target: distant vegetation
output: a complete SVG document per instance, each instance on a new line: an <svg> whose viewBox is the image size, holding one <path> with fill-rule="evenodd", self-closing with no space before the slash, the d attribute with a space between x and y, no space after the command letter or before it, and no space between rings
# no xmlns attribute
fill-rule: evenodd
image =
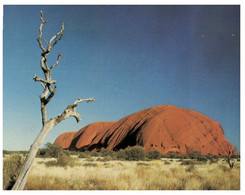
<svg viewBox="0 0 245 195"><path fill-rule="evenodd" d="M227 163L228 156L221 157L210 155L201 155L200 151L195 151L189 154L179 154L169 153L163 156L159 151L155 150L145 152L144 148L140 146L136 146L116 151L106 149L99 152L91 151L87 151L83 152L63 150L61 146L55 144L47 143L44 148L39 149L36 157L44 159L39 162L39 164L44 164L47 169L58 167L64 168L71 167L91 167L96 168L100 167L107 168L113 168L115 164L114 161L119 162L118 165L125 166L123 161L139 161L137 167L142 167L144 173L146 171L144 167L156 167L160 168L164 166L169 166L173 164L177 164L181 167L185 167L184 169L186 173L192 173L196 170L198 166L212 167L217 165L217 169L227 173L231 168ZM4 150L3 153L4 157L3 166L3 189L10 189L14 184L23 164L27 151L8 151ZM240 160L240 156L229 156L229 158L233 164L232 168L235 167L236 171L238 168L238 164ZM28 189L33 189L30 185L31 180L27 180L29 181ZM208 189L209 187L202 186L200 189Z"/></svg>
<svg viewBox="0 0 245 195"><path fill-rule="evenodd" d="M25 159L22 154L18 153L7 153L10 155L6 158L4 158L3 163L3 189L8 190L10 190L13 186L20 172L22 166L24 162L24 158Z"/></svg>

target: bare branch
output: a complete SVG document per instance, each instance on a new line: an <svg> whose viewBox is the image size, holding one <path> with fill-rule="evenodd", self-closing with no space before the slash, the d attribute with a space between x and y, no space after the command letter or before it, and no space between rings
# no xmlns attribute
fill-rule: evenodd
<svg viewBox="0 0 245 195"><path fill-rule="evenodd" d="M39 31L40 33L39 34L38 41L39 45L43 52L46 50L43 46L43 45L41 41L43 33L42 32L43 25L48 21L46 20L44 20L43 17L43 13L44 12L40 11L41 17L40 15L40 19L42 23L40 24Z"/></svg>
<svg viewBox="0 0 245 195"><path fill-rule="evenodd" d="M75 117L75 118L77 122L77 123L81 121L82 120L79 113L78 113L74 111L75 112L71 112L70 117Z"/></svg>
<svg viewBox="0 0 245 195"><path fill-rule="evenodd" d="M54 89L50 90L52 91L48 90L51 92L49 96L47 98L45 102L45 105L49 103L49 102L55 94L57 86L55 85Z"/></svg>
<svg viewBox="0 0 245 195"><path fill-rule="evenodd" d="M48 72L47 71L47 70L44 66L45 57L42 57L41 61L40 62L41 67L44 73Z"/></svg>
<svg viewBox="0 0 245 195"><path fill-rule="evenodd" d="M42 81L41 83L41 87L42 86L44 90L45 88L45 87Z"/></svg>
<svg viewBox="0 0 245 195"><path fill-rule="evenodd" d="M48 46L48 41L47 40L43 38L43 39L46 43Z"/></svg>
<svg viewBox="0 0 245 195"><path fill-rule="evenodd" d="M52 81L41 79L43 78L40 78L35 75L33 78L34 81L38 82L39 81L43 83L50 84L50 85L54 83L55 85L56 81L57 80L50 80Z"/></svg>
<svg viewBox="0 0 245 195"><path fill-rule="evenodd" d="M75 104L82 102L87 101L87 103L95 101L95 100L94 96L93 98L89 98L85 99L78 98L74 103Z"/></svg>
<svg viewBox="0 0 245 195"><path fill-rule="evenodd" d="M48 49L46 50L50 51L52 47L53 48L58 42L58 41L62 39L64 30L64 23L63 23L61 28L60 32L59 32L51 38L48 44ZM55 41L52 45L53 40L55 40Z"/></svg>
<svg viewBox="0 0 245 195"><path fill-rule="evenodd" d="M61 55L60 53L57 58L57 60L55 64L51 66L50 70L51 70L56 66L58 65L61 57L63 57L62 53Z"/></svg>
<svg viewBox="0 0 245 195"><path fill-rule="evenodd" d="M52 85L47 85L48 89L49 89L50 93L55 93L56 87L57 87L56 84L53 90L51 86Z"/></svg>
<svg viewBox="0 0 245 195"><path fill-rule="evenodd" d="M80 114L76 112L77 103L83 102L85 101L90 102L95 101L95 100L94 96L93 98L88 98L84 99L78 98L73 104L68 106L64 111L63 113L52 119L56 120L55 121L55 124L57 124L63 120L64 120L68 117L73 117L75 118L77 122L81 121L81 119Z"/></svg>

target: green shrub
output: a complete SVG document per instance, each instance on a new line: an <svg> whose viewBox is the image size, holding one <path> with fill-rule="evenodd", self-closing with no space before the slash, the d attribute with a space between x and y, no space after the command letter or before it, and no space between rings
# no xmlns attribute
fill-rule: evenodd
<svg viewBox="0 0 245 195"><path fill-rule="evenodd" d="M111 156L113 158L114 156L114 159L117 155L115 151L108 149L103 150L101 151L101 155L102 157L107 156Z"/></svg>
<svg viewBox="0 0 245 195"><path fill-rule="evenodd" d="M47 152L47 156L50 157L56 158L61 155L63 154L63 150L62 146L61 146L57 144L53 144L49 142L46 144L47 151L45 152Z"/></svg>
<svg viewBox="0 0 245 195"><path fill-rule="evenodd" d="M214 158L212 158L209 160L209 164L210 164L216 163L220 160L216 158L217 159Z"/></svg>
<svg viewBox="0 0 245 195"><path fill-rule="evenodd" d="M89 154L94 157L99 157L100 155L100 153L95 151L93 151Z"/></svg>
<svg viewBox="0 0 245 195"><path fill-rule="evenodd" d="M56 144L53 144L49 142L47 144L46 142L45 148L40 148L37 153L36 157L46 158L50 158L51 157L56 158L60 155L64 154L65 152L68 156L70 153L70 152L66 150L67 151L63 150L63 149L60 145Z"/></svg>
<svg viewBox="0 0 245 195"><path fill-rule="evenodd" d="M125 150L121 149L117 152L117 158L120 159L124 159L125 161L126 157L126 153Z"/></svg>
<svg viewBox="0 0 245 195"><path fill-rule="evenodd" d="M60 155L57 159L57 165L60 166L64 167L68 166L73 167L77 164L76 159L70 156L68 156L64 154L65 155Z"/></svg>
<svg viewBox="0 0 245 195"><path fill-rule="evenodd" d="M88 157L87 159L86 157L86 161L91 162L95 160L93 157L89 156Z"/></svg>
<svg viewBox="0 0 245 195"><path fill-rule="evenodd" d="M70 155L74 155L78 156L79 154L79 152L78 151L74 151L64 150L65 153Z"/></svg>
<svg viewBox="0 0 245 195"><path fill-rule="evenodd" d="M11 154L10 156L3 160L3 189L6 190L10 190L13 186L16 181L17 178L20 173L22 166L24 163L24 157L20 154Z"/></svg>
<svg viewBox="0 0 245 195"><path fill-rule="evenodd" d="M179 159L180 158L180 154L179 154L175 152L170 151L169 153L168 151L168 153L164 155L164 157L169 158L175 159Z"/></svg>
<svg viewBox="0 0 245 195"><path fill-rule="evenodd" d="M105 161L111 161L112 159L112 157L110 156L104 156L103 159Z"/></svg>
<svg viewBox="0 0 245 195"><path fill-rule="evenodd" d="M59 155L57 159L58 160L54 160L46 162L45 163L46 166L57 166L66 167L68 166L73 167L78 164L77 159L74 158L70 156L63 154L64 155Z"/></svg>
<svg viewBox="0 0 245 195"><path fill-rule="evenodd" d="M183 160L180 165L194 165L196 163L192 160Z"/></svg>
<svg viewBox="0 0 245 195"><path fill-rule="evenodd" d="M46 162L45 161L45 166L49 167L53 166L57 166L57 160L51 160Z"/></svg>
<svg viewBox="0 0 245 195"><path fill-rule="evenodd" d="M91 156L84 152L79 152L78 155L79 158L91 158Z"/></svg>
<svg viewBox="0 0 245 195"><path fill-rule="evenodd" d="M208 160L209 159L205 156L198 156L197 159L198 161L207 162Z"/></svg>
<svg viewBox="0 0 245 195"><path fill-rule="evenodd" d="M149 158L151 160L156 159L160 159L162 155L158 150L151 150L153 151L149 151L147 154L147 158Z"/></svg>
<svg viewBox="0 0 245 195"><path fill-rule="evenodd" d="M183 154L179 156L181 157L179 158L184 159L189 159L189 155L187 154Z"/></svg>
<svg viewBox="0 0 245 195"><path fill-rule="evenodd" d="M201 152L199 151L193 151L193 152L189 154L189 157L192 159L197 159L201 157Z"/></svg>
<svg viewBox="0 0 245 195"><path fill-rule="evenodd" d="M135 147L125 149L126 159L127 160L133 160L137 161L140 160L145 160L145 156L146 157L144 148L140 146L133 146Z"/></svg>

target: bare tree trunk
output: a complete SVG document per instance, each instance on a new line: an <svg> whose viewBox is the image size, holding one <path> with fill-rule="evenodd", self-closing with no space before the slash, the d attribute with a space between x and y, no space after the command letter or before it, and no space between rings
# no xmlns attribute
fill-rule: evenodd
<svg viewBox="0 0 245 195"><path fill-rule="evenodd" d="M51 122L46 123L43 127L33 144L31 145L29 153L25 161L24 166L17 180L12 189L13 190L23 190L25 186L26 181L29 173L37 152L40 147L42 144L47 134L51 131L54 126L54 122L53 121L49 121Z"/></svg>
<svg viewBox="0 0 245 195"><path fill-rule="evenodd" d="M42 57L40 63L42 69L45 77L45 79L37 77L36 74L32 79L37 82L41 82L41 86L42 86L44 90L40 97L41 105L42 123L43 127L38 135L36 139L31 146L28 155L22 168L22 170L17 179L12 189L13 190L23 190L25 186L28 175L30 171L36 155L38 150L39 149L48 133L58 124L62 121L69 117L74 117L78 123L81 119L79 113L76 112L77 103L84 102L91 102L95 100L94 98L88 98L84 99L78 98L74 103L70 105L65 109L63 113L47 121L47 116L46 107L55 94L56 90L56 80L52 80L52 72L53 68L57 66L62 56L61 54L58 55L56 63L49 67L47 63L47 57L56 44L60 41L63 35L64 29L64 24L62 24L61 30L56 34L48 41L44 39L47 45L47 49L43 46L42 41L42 37L43 33L42 31L43 25L48 22L43 19L43 13L41 10L41 16L40 18L41 22L39 30L39 36L37 40L42 51L41 55ZM52 88L52 84L55 84L54 88Z"/></svg>

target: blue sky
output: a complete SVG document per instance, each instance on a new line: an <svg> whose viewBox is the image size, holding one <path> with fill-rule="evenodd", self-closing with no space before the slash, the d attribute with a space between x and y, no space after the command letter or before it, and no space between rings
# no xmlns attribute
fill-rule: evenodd
<svg viewBox="0 0 245 195"><path fill-rule="evenodd" d="M44 143L54 141L57 136L64 132L71 131L76 131L88 124L97 121L111 121L118 120L127 115L149 107L168 104L197 111L206 115L217 121L222 125L226 137L239 151L240 145L240 6L234 6L16 6L4 6L3 33L3 149L14 150L27 150L42 127L41 123L40 104L39 96L42 92L42 86L32 80L35 72L39 77L43 76L40 67L40 49L36 40L40 23L40 10L44 11L44 18L49 21L44 27L44 37L48 39L60 30L61 24L65 22L65 30L63 38L52 51L48 59L49 64L55 63L58 53L65 55L53 72L53 79L57 80L57 86L56 94L48 106L48 116L52 117L59 114L79 97L85 98L95 96L96 101L92 103L81 103L77 109L83 120L77 124L74 118L70 118L56 126L47 137Z"/></svg>

